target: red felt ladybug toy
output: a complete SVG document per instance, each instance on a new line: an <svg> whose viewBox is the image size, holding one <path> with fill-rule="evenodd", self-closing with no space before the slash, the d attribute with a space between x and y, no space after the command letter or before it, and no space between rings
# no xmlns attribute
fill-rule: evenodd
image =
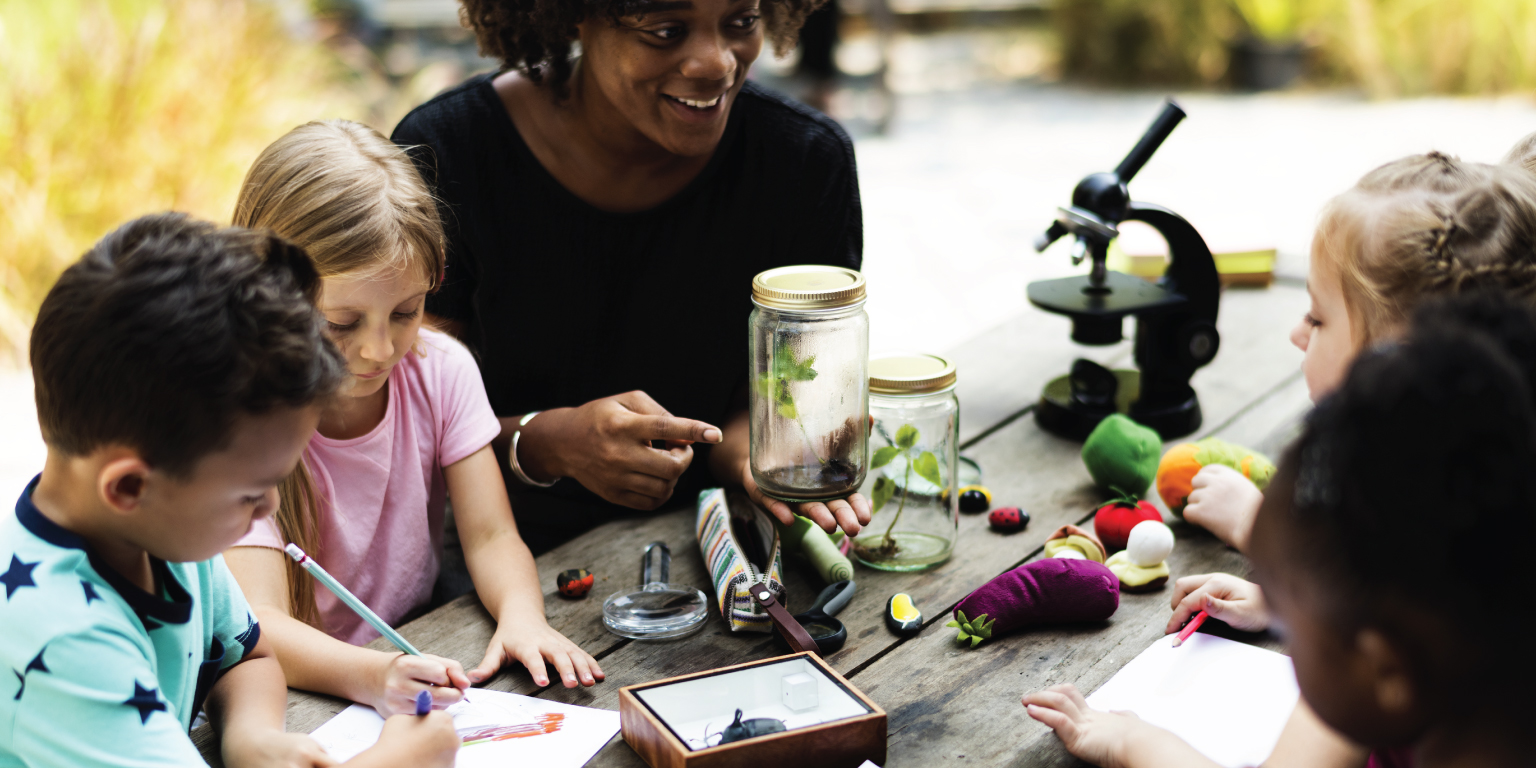
<svg viewBox="0 0 1536 768"><path fill-rule="evenodd" d="M1030 517L1028 513L1017 507L1001 507L992 510L989 514L988 519L990 526L999 532L1010 533L1021 530L1028 524Z"/></svg>
<svg viewBox="0 0 1536 768"><path fill-rule="evenodd" d="M562 595L571 598L580 598L585 596L593 586L594 580L594 574L586 569L569 569L557 575L557 588Z"/></svg>
<svg viewBox="0 0 1536 768"><path fill-rule="evenodd" d="M1161 513L1149 502L1127 496L1109 502L1096 511L1094 523L1095 531L1107 549L1112 553L1126 548L1130 531L1138 524L1145 521L1163 522Z"/></svg>

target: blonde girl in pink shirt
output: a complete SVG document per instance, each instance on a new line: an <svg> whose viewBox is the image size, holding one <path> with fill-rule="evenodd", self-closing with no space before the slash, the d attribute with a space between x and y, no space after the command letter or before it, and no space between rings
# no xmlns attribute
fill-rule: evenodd
<svg viewBox="0 0 1536 768"><path fill-rule="evenodd" d="M347 698L389 714L413 711L417 691L430 690L438 707L459 701L463 689L488 679L507 663L522 663L540 686L549 684L546 663L554 666L565 686L592 685L604 676L593 658L546 623L535 561L517 531L491 442L499 430L476 365L467 349L447 335L422 327L424 299L443 280L443 235L434 200L404 152L370 128L347 121L325 121L299 126L263 151L245 179L234 217L236 225L272 229L308 250L323 278L319 304L353 377L326 411L275 518L259 523L225 557L272 641L290 686ZM362 649L377 634L288 560L280 550L288 542L297 543L387 621L398 625L426 609L440 568L446 499L450 498L467 565L480 599L498 625L481 663L467 673L456 660Z"/></svg>

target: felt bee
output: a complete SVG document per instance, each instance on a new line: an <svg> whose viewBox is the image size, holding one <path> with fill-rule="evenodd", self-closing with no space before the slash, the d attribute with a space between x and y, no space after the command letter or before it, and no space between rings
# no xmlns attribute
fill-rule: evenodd
<svg viewBox="0 0 1536 768"><path fill-rule="evenodd" d="M986 487L976 485L962 487L959 491L959 505L960 511L968 513L978 513L987 511L991 507L992 499L991 493Z"/></svg>
<svg viewBox="0 0 1536 768"><path fill-rule="evenodd" d="M557 575L557 587L560 593L569 598L580 598L585 596L593 586L594 580L594 574L587 569L569 569Z"/></svg>

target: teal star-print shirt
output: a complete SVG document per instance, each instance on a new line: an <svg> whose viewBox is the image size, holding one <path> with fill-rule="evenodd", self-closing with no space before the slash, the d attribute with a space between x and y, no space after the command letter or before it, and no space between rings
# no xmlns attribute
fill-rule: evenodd
<svg viewBox="0 0 1536 768"><path fill-rule="evenodd" d="M79 537L44 517L30 501L35 479L17 502L14 515L0 515L0 725L0 766L203 766L187 731L217 677L254 650L260 631L246 601L220 555L198 564L152 561L160 594L150 595L92 557Z"/></svg>

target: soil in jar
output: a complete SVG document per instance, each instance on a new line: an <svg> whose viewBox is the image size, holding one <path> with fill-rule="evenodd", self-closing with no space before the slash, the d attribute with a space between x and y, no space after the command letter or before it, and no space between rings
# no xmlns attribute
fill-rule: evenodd
<svg viewBox="0 0 1536 768"><path fill-rule="evenodd" d="M789 501L811 501L845 497L857 491L862 482L854 466L842 459L832 459L823 464L802 465L776 468L758 474L756 479L761 490L769 496Z"/></svg>
<svg viewBox="0 0 1536 768"><path fill-rule="evenodd" d="M850 417L823 438L815 457L819 463L779 467L756 473L757 484L767 495L787 501L807 501L843 498L856 492L862 483L863 446L858 429L865 421L857 417Z"/></svg>

